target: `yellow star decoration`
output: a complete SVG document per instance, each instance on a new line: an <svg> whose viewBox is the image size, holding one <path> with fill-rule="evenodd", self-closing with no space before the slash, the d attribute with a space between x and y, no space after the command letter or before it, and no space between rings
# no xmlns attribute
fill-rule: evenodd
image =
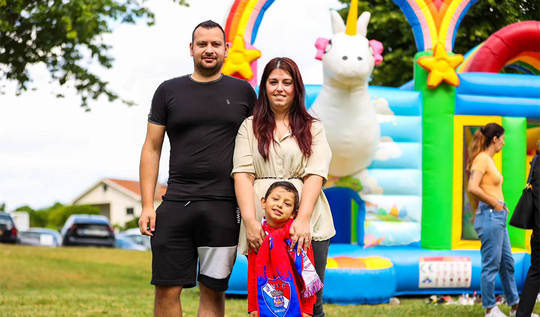
<svg viewBox="0 0 540 317"><path fill-rule="evenodd" d="M434 50L433 56L425 56L418 58L417 63L423 68L429 72L427 83L427 85L430 89L437 88L443 80L450 85L455 86L459 86L460 81L456 71L457 66L463 62L464 58L462 54L457 54L450 56L447 53L443 45L437 44Z"/></svg>
<svg viewBox="0 0 540 317"><path fill-rule="evenodd" d="M246 49L244 40L243 36L237 35L230 50L225 62L222 72L227 75L231 75L235 73L239 73L243 77L249 80L253 78L253 73L250 64L252 62L261 56L261 51L254 49Z"/></svg>

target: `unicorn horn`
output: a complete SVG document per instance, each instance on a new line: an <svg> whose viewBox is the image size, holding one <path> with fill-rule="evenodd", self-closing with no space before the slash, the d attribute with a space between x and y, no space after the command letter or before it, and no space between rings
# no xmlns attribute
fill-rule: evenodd
<svg viewBox="0 0 540 317"><path fill-rule="evenodd" d="M358 0L352 0L349 11L346 24L346 29L345 33L350 36L355 36L357 33L357 27L358 7Z"/></svg>

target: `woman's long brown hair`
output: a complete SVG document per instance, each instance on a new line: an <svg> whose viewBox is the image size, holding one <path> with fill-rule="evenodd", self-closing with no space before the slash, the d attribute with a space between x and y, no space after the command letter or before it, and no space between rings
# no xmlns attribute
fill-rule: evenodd
<svg viewBox="0 0 540 317"><path fill-rule="evenodd" d="M266 83L271 72L276 69L281 69L285 71L292 77L294 88L294 96L292 104L288 114L291 132L304 156L309 157L311 153L312 138L311 129L312 120L316 120L307 112L305 105L305 89L301 75L297 65L292 59L284 57L279 57L273 59L266 65L261 78L259 90L259 95L254 110L253 127L254 133L258 141L258 148L259 152L264 159L268 161L270 144L275 142L273 135L276 125L273 111L271 109L266 89Z"/></svg>
<svg viewBox="0 0 540 317"><path fill-rule="evenodd" d="M470 171L473 162L475 157L481 152L485 150L490 146L493 141L493 137L497 137L499 138L503 135L505 131L503 127L495 123L490 123L485 126L479 129L477 129L469 146L469 155L467 163L467 171Z"/></svg>

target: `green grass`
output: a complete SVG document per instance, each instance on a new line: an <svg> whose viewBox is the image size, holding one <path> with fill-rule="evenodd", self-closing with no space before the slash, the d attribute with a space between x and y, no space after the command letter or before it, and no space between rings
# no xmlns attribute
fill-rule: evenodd
<svg viewBox="0 0 540 317"><path fill-rule="evenodd" d="M63 248L53 249L7 245L1 244L0 249L0 316L152 316L153 302L153 287L149 283L151 275L151 252L144 252L94 248ZM484 316L480 305L464 306L424 305L424 298L401 298L401 305L397 306L384 305L344 306L326 304L325 309L327 316L353 317L360 316L374 317L379 316L431 316L435 317L454 316ZM226 317L246 317L247 302L245 297L227 298L226 307ZM198 305L198 289L192 289L183 291L182 300L185 316L196 316ZM502 310L508 313L508 307L502 306ZM537 305L535 312L540 312L540 305ZM365 284L358 287L371 287Z"/></svg>

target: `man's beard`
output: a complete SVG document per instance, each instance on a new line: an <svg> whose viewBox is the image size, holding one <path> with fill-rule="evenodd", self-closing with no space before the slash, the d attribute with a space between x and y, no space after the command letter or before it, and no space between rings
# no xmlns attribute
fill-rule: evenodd
<svg viewBox="0 0 540 317"><path fill-rule="evenodd" d="M195 66L197 73L204 77L211 77L215 75L220 72L224 62L224 60L222 60L216 59L216 65L213 67L209 68L204 66L202 59L201 58L201 62L195 62Z"/></svg>

